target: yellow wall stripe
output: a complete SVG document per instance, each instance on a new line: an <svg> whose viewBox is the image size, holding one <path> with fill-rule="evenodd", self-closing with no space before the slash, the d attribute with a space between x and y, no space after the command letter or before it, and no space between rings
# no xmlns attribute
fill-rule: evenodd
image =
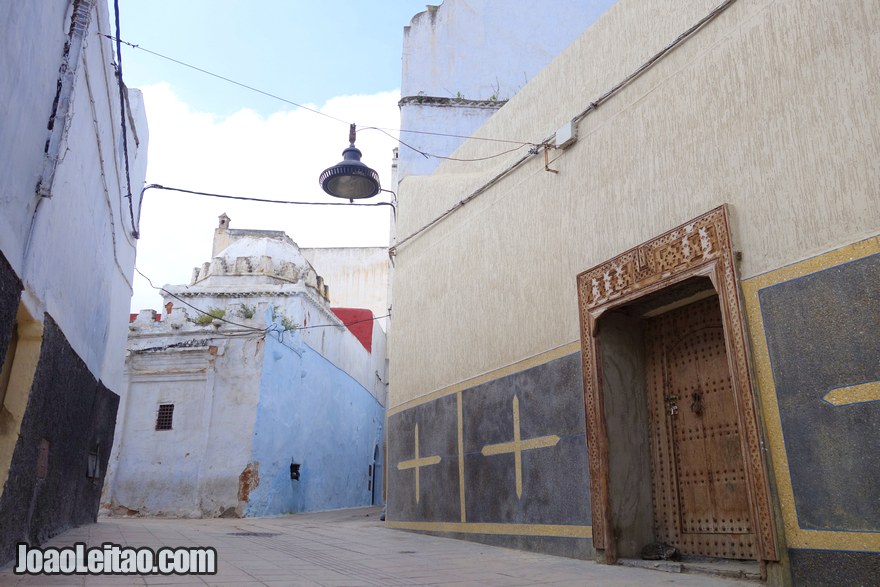
<svg viewBox="0 0 880 587"><path fill-rule="evenodd" d="M462 397L461 392L457 392L457 422L458 460L459 482L460 506L460 518L462 523L466 523L466 509L465 494L464 471L464 458L463 435L463 418Z"/></svg>
<svg viewBox="0 0 880 587"><path fill-rule="evenodd" d="M775 476L783 517L787 545L792 548L806 548L863 551L880 551L880 533L862 532L805 530L799 527L794 502L794 496L782 427L780 413L758 296L761 289L878 253L880 253L880 237L873 237L866 240L742 281L743 298L751 337L753 360L765 429L769 442L772 465Z"/></svg>
<svg viewBox="0 0 880 587"><path fill-rule="evenodd" d="M880 401L880 380L867 383L837 388L831 390L822 398L827 402L835 406L840 406L863 402Z"/></svg>
<svg viewBox="0 0 880 587"><path fill-rule="evenodd" d="M387 415L391 416L411 408L470 388L488 382L529 369L568 355L580 351L580 341L578 340L560 346L505 366L465 380L456 384L442 388L401 404L388 408Z"/></svg>
<svg viewBox="0 0 880 587"><path fill-rule="evenodd" d="M387 521L385 526L397 529L436 532L500 535L535 536L581 538L592 538L592 526L532 524L471 523Z"/></svg>

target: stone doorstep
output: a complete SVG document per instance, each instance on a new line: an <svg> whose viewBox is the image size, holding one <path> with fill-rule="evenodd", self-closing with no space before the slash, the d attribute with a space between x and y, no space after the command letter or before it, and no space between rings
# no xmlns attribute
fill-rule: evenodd
<svg viewBox="0 0 880 587"><path fill-rule="evenodd" d="M743 579L755 581L762 581L760 567L756 561L748 561L702 558L691 558L686 557L679 561L628 559L619 559L618 564L622 566L647 569L673 573L686 573L701 574L736 579Z"/></svg>

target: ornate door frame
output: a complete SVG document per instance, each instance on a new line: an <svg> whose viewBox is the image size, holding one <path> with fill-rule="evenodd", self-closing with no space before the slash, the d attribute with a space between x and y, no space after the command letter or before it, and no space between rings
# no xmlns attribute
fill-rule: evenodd
<svg viewBox="0 0 880 587"><path fill-rule="evenodd" d="M748 479L749 499L757 543L756 553L761 560L778 560L766 464L764 460L755 399L750 378L750 361L733 250L731 246L727 206L723 205L578 275L577 279L579 302L588 454L591 489L593 538L595 548L604 549L606 562L613 563L617 559L612 520L609 487L609 451L601 368L598 361L600 341L597 331L598 320L605 312L631 303L643 297L697 276L709 277L719 298L725 340Z"/></svg>

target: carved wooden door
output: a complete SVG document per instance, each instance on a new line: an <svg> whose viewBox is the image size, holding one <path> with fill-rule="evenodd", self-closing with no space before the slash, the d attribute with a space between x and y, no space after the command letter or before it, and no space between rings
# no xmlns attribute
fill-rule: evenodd
<svg viewBox="0 0 880 587"><path fill-rule="evenodd" d="M718 297L714 296L646 320L647 379L652 457L652 491L656 540L677 546L684 554L740 559L755 559L756 543L750 512L748 488L734 394L728 364Z"/></svg>

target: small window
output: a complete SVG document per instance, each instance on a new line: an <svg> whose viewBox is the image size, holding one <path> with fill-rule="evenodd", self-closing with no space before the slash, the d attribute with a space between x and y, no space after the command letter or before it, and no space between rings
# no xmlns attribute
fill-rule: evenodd
<svg viewBox="0 0 880 587"><path fill-rule="evenodd" d="M174 404L159 404L158 409L155 430L171 430L172 428Z"/></svg>

